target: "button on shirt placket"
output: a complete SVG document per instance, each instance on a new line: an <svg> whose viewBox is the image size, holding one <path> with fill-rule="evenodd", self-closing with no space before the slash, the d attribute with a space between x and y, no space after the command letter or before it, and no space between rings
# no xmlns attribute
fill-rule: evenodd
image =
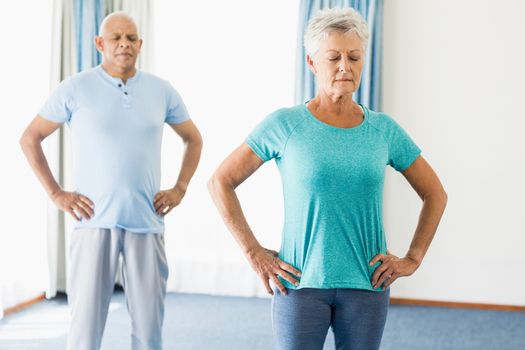
<svg viewBox="0 0 525 350"><path fill-rule="evenodd" d="M125 108L131 108L131 102L129 94L129 90L127 86L121 83L118 83L118 86L122 93L123 94L122 105Z"/></svg>

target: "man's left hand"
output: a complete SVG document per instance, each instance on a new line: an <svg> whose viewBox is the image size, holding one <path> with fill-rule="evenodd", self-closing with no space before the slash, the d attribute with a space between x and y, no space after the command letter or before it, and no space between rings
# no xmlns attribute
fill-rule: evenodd
<svg viewBox="0 0 525 350"><path fill-rule="evenodd" d="M173 188L168 190L164 190L157 193L154 198L154 206L156 211L159 216L164 216L170 212L174 208L179 205L183 198L186 193L177 187Z"/></svg>

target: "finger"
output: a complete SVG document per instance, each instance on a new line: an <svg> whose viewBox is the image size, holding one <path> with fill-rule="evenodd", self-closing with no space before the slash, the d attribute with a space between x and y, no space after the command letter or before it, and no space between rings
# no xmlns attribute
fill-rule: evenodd
<svg viewBox="0 0 525 350"><path fill-rule="evenodd" d="M393 274L387 281L384 285L384 289L386 289L396 280L400 276L396 274Z"/></svg>
<svg viewBox="0 0 525 350"><path fill-rule="evenodd" d="M372 284L375 285L380 277L383 273L385 271L390 267L387 263L383 263L378 267L377 267L372 277Z"/></svg>
<svg viewBox="0 0 525 350"><path fill-rule="evenodd" d="M160 192L156 194L154 198L154 203L158 203L160 202L161 204L163 197L163 193Z"/></svg>
<svg viewBox="0 0 525 350"><path fill-rule="evenodd" d="M166 201L163 199L159 199L161 200L158 200L156 204L154 204L155 207L157 211L163 211L165 206L167 206Z"/></svg>
<svg viewBox="0 0 525 350"><path fill-rule="evenodd" d="M266 290L270 295L272 295L274 294L269 282L268 278L267 278L264 276L260 276L261 280L262 280Z"/></svg>
<svg viewBox="0 0 525 350"><path fill-rule="evenodd" d="M83 195L79 194L78 193L78 197L83 203L87 204L90 208L92 208L94 207L94 203L87 197Z"/></svg>
<svg viewBox="0 0 525 350"><path fill-rule="evenodd" d="M79 205L76 203L74 203L72 207L73 207L73 211L83 218L87 219L88 220L90 219L90 215Z"/></svg>
<svg viewBox="0 0 525 350"><path fill-rule="evenodd" d="M301 276L301 271L300 271L294 267L280 260L279 266L281 269L291 273L292 274L299 277Z"/></svg>
<svg viewBox="0 0 525 350"><path fill-rule="evenodd" d="M85 202L81 200L80 200L75 203L77 205L85 211L88 215L88 219L92 217L94 213L93 209Z"/></svg>
<svg viewBox="0 0 525 350"><path fill-rule="evenodd" d="M382 274L377 282L377 283L374 284L374 289L377 288L378 288L383 285L383 283L387 281L393 274L393 269L389 269L382 273Z"/></svg>
<svg viewBox="0 0 525 350"><path fill-rule="evenodd" d="M161 216L163 216L163 214L165 207L163 204L160 204L158 208L156 210L157 214Z"/></svg>
<svg viewBox="0 0 525 350"><path fill-rule="evenodd" d="M370 266L372 266L376 264L378 262L383 260L386 256L383 254L378 254L372 258L369 263Z"/></svg>
<svg viewBox="0 0 525 350"><path fill-rule="evenodd" d="M67 210L66 208L66 212L68 212L76 221L80 221L81 219L77 215L72 208L68 208Z"/></svg>
<svg viewBox="0 0 525 350"><path fill-rule="evenodd" d="M169 204L161 204L159 210L159 215L163 216L167 214L171 209Z"/></svg>
<svg viewBox="0 0 525 350"><path fill-rule="evenodd" d="M165 212L164 211L163 215L167 215L170 211L171 213L171 210L175 207L173 206L169 206Z"/></svg>
<svg viewBox="0 0 525 350"><path fill-rule="evenodd" d="M161 212L160 214L161 216L165 216L169 211L170 206L166 205L167 206L163 206L160 212Z"/></svg>
<svg viewBox="0 0 525 350"><path fill-rule="evenodd" d="M277 287L283 295L287 295L288 294L286 289L279 279L273 274L271 274L270 277L273 282Z"/></svg>
<svg viewBox="0 0 525 350"><path fill-rule="evenodd" d="M285 271L281 269L277 269L276 272L277 274L287 281L296 286L300 285L299 284L299 281L293 277Z"/></svg>

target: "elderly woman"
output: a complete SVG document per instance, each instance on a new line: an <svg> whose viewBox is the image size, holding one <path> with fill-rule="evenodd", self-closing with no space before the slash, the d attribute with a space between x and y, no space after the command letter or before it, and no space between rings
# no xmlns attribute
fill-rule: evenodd
<svg viewBox="0 0 525 350"><path fill-rule="evenodd" d="M323 10L310 21L305 37L308 64L318 83L317 95L305 104L277 110L260 123L248 137L218 168L209 183L210 192L225 222L273 299L273 326L279 349L298 350L322 349L328 329L332 326L337 349L379 349L385 323L389 301L389 286L399 277L412 275L422 261L435 233L446 204L447 196L436 174L421 155L421 151L402 128L386 114L373 111L353 101L352 96L359 86L369 34L366 23L354 9ZM265 162L274 158L282 177L285 206L285 217L281 248L278 254L262 247L256 239L243 214L235 189ZM408 252L401 258L387 252L382 216L382 199L385 171L387 164L402 173L424 202L418 224ZM273 293L269 280L277 287Z"/></svg>

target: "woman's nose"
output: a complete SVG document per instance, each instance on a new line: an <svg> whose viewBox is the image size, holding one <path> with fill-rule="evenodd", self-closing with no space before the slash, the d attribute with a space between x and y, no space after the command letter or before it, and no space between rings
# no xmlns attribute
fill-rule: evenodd
<svg viewBox="0 0 525 350"><path fill-rule="evenodd" d="M345 57L343 56L340 61L339 64L339 71L343 73L348 72L350 69L350 65L349 60Z"/></svg>

